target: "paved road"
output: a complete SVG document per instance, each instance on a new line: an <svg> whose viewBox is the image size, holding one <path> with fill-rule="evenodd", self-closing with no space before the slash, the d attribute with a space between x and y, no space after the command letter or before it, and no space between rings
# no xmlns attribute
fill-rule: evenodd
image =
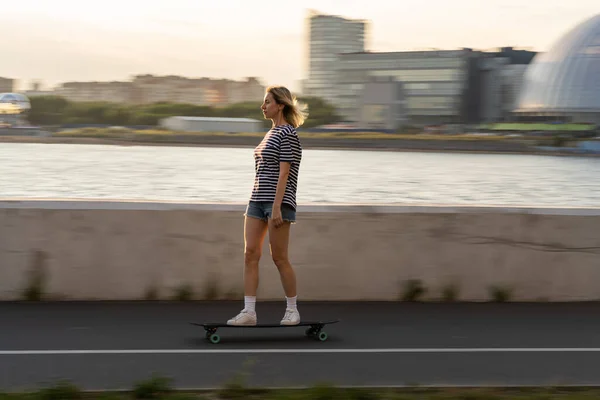
<svg viewBox="0 0 600 400"><path fill-rule="evenodd" d="M179 388L215 388L230 380L240 371L248 371L248 384L275 387L298 387L323 382L349 386L436 385L578 385L600 384L597 366L600 361L600 304L418 304L396 303L300 303L303 319L341 318L341 323L328 326L329 339L325 343L307 339L301 327L278 329L220 329L221 343L215 345L204 340L204 329L190 325L189 321L217 321L226 319L239 311L241 302L201 302L194 303L0 303L0 391L32 388L61 379L69 379L86 389L130 389L136 381L148 378L153 373L170 376ZM258 303L259 322L277 322L283 314L283 303Z"/></svg>

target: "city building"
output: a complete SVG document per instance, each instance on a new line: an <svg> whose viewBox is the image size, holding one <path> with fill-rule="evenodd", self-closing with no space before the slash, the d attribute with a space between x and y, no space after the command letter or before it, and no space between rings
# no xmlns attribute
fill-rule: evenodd
<svg viewBox="0 0 600 400"><path fill-rule="evenodd" d="M227 86L227 96L229 104L234 104L248 102L262 102L265 95L265 91L266 87L255 77L250 77L243 81L230 81Z"/></svg>
<svg viewBox="0 0 600 400"><path fill-rule="evenodd" d="M500 121L508 119L514 106L525 68L524 64L533 58L534 53L520 50L516 58L513 48L504 48L499 51L474 51L470 49L386 52L371 52L349 53L339 55L338 74L336 78L337 94L334 103L344 120L350 123L355 123L361 120L365 85L375 77L384 77L391 78L391 84L402 83L403 100L405 104L405 115L401 118L409 125L463 124Z"/></svg>
<svg viewBox="0 0 600 400"><path fill-rule="evenodd" d="M471 112L471 116L476 115L476 122L496 122L510 120L523 84L524 76L527 66L537 54L533 51L508 47L484 51L474 52L475 64L470 71L471 76L470 85L474 85L476 94L469 99ZM477 100L477 104L471 101ZM470 122L474 122L473 117Z"/></svg>
<svg viewBox="0 0 600 400"><path fill-rule="evenodd" d="M112 82L68 82L64 83L54 90L53 94L74 102L110 102L127 103L131 102L132 96L132 84L129 82L120 82L114 81Z"/></svg>
<svg viewBox="0 0 600 400"><path fill-rule="evenodd" d="M379 77L375 76L365 83L360 100L360 107L361 111L358 123L359 126L368 129L375 129L389 131L394 131L406 124L407 118L406 100L402 83L397 81L392 77Z"/></svg>
<svg viewBox="0 0 600 400"><path fill-rule="evenodd" d="M124 82L117 81L111 82L67 82L60 85L53 93L75 102L86 102L95 101L134 104L150 104L159 102L182 103L203 106L224 106L244 102L260 102L264 96L265 87L257 78L251 77L243 81L236 81L225 79L192 78L172 76L136 75L132 81Z"/></svg>
<svg viewBox="0 0 600 400"><path fill-rule="evenodd" d="M518 105L519 96L524 84L525 75L528 65L526 64L508 64L501 71L502 96L501 107L502 120L511 120L513 112Z"/></svg>
<svg viewBox="0 0 600 400"><path fill-rule="evenodd" d="M474 86L476 94L470 100L478 99L478 104L476 109L474 104L470 104L471 112L471 117L475 114L477 118L471 118L470 122L497 122L503 120L503 98L505 71L509 61L507 58L495 57L495 54L483 53L475 53L478 65L470 71L473 78L469 84Z"/></svg>
<svg viewBox="0 0 600 400"><path fill-rule="evenodd" d="M40 81L34 80L30 82L30 87L28 90L24 91L24 94L30 98L34 97L55 95L55 92L52 90L43 90L42 88L42 84Z"/></svg>
<svg viewBox="0 0 600 400"><path fill-rule="evenodd" d="M510 120L523 84L524 76L527 67L535 56L536 52L524 49L517 49L510 47L504 47L498 50L492 50L484 52L485 56L494 58L494 61L487 63L490 68L487 83L483 89L494 94L488 97L491 103L495 103L492 109L488 106L482 117L487 121L503 121Z"/></svg>
<svg viewBox="0 0 600 400"><path fill-rule="evenodd" d="M584 21L569 31L556 42L547 53L537 55L525 73L524 86L518 101L515 113L516 118L522 120L556 120L600 124L600 14Z"/></svg>
<svg viewBox="0 0 600 400"><path fill-rule="evenodd" d="M388 77L402 83L406 105L406 113L411 123L418 124L459 123L465 119L465 93L470 90L469 82L472 52L468 50L450 51L375 52L364 52L341 54L338 66L338 75L336 81L338 89L337 99L334 103L345 121L356 122L360 119L362 103L361 99L367 83L374 77Z"/></svg>
<svg viewBox="0 0 600 400"><path fill-rule="evenodd" d="M13 92L15 83L13 79L6 78L0 77L0 93L6 93Z"/></svg>
<svg viewBox="0 0 600 400"><path fill-rule="evenodd" d="M131 83L131 97L129 102L136 104L150 104L159 102L182 103L197 105L209 105L210 101L205 82L210 81L207 79L194 79L178 76L156 76L148 74L146 75L136 75Z"/></svg>
<svg viewBox="0 0 600 400"><path fill-rule="evenodd" d="M209 117L199 117L175 116L162 119L159 124L162 127L169 130L185 132L220 132L235 133L258 132L263 131L263 121L245 118L231 118Z"/></svg>
<svg viewBox="0 0 600 400"><path fill-rule="evenodd" d="M336 79L338 75L337 67L339 62L339 55L343 53L353 53L365 51L365 43L367 39L368 22L361 20L354 20L332 15L325 15L309 9L307 22L306 78L303 82L302 95L319 97L331 103L335 102L337 98L337 92Z"/></svg>
<svg viewBox="0 0 600 400"><path fill-rule="evenodd" d="M303 95L320 97L332 104L348 125L365 125L369 119L375 125L374 119L381 118L383 103L376 107L373 103L366 111L364 101L365 97L371 99L381 90L381 96L391 101L386 107L395 108L397 100L402 102L404 108L399 119L405 124L417 125L466 124L500 121L509 119L516 102L526 65L531 62L535 52L507 47L491 51L475 51L470 49L381 52L364 51L368 23L362 20L352 20L332 15L324 15L311 11L307 20L308 26L307 74L303 82ZM385 88L385 84L372 82L374 78L382 78L393 87ZM401 87L402 97L389 97L389 93L395 93L396 87Z"/></svg>

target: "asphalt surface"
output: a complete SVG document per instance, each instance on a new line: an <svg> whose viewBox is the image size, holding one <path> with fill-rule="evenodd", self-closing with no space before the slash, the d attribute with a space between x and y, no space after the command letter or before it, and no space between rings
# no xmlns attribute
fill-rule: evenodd
<svg viewBox="0 0 600 400"><path fill-rule="evenodd" d="M329 339L323 343L304 336L305 327L251 329L237 328L220 328L221 343L213 344L205 339L203 329L189 322L220 322L238 313L242 302L142 303L0 303L0 391L35 389L65 378L88 390L110 389L131 389L135 383L156 374L171 377L178 388L189 389L220 387L245 372L247 385L268 387L302 387L324 382L342 386L385 386L422 385L447 386L600 385L597 367L600 361L600 303L551 304L450 304L370 303L299 303L303 320L341 319L339 323L326 326ZM256 304L260 323L277 323L284 313L284 302L260 303Z"/></svg>

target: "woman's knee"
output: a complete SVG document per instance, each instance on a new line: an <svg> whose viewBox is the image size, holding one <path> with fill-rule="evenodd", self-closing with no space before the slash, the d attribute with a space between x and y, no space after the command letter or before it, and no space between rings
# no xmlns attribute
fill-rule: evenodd
<svg viewBox="0 0 600 400"><path fill-rule="evenodd" d="M272 259L274 263L278 269L287 268L285 267L289 266L289 261L287 255L283 254L272 254Z"/></svg>
<svg viewBox="0 0 600 400"><path fill-rule="evenodd" d="M261 254L261 249L257 248L249 247L245 249L244 258L245 256L245 263L247 264L256 263L260 260Z"/></svg>

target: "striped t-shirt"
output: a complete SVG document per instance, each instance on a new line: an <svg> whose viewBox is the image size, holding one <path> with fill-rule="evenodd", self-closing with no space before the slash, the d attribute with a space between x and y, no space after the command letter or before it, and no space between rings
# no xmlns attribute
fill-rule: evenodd
<svg viewBox="0 0 600 400"><path fill-rule="evenodd" d="M281 125L273 128L268 131L262 141L254 150L255 168L255 180L250 200L255 201L259 201L274 202L275 198L280 169L280 162L287 162L291 163L287 183L282 202L296 209L296 195L299 169L302 156L302 148L295 128L290 125Z"/></svg>

